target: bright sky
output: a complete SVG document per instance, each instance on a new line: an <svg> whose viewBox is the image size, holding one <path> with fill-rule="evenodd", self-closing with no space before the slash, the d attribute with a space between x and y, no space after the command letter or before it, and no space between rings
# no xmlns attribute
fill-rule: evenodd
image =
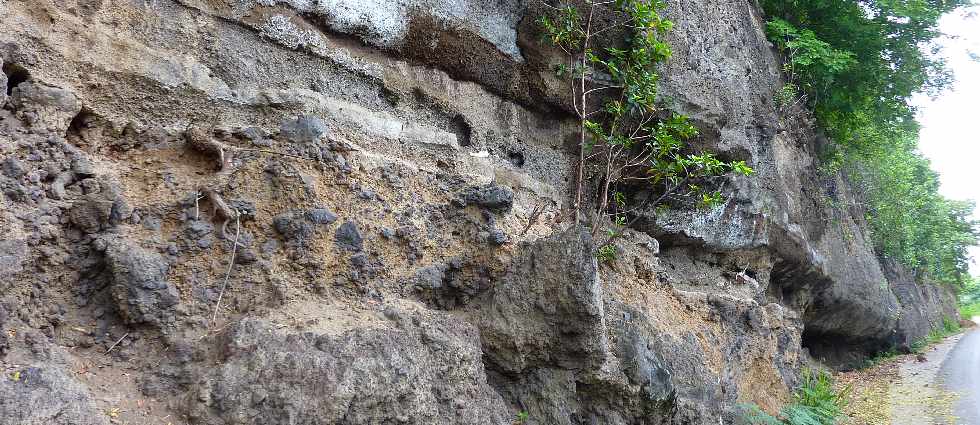
<svg viewBox="0 0 980 425"><path fill-rule="evenodd" d="M935 99L917 95L913 102L919 109L919 121L922 125L919 146L922 153L931 160L933 168L940 173L941 193L948 198L973 201L980 204L980 134L980 6L975 6L944 16L940 22L941 31L950 36L939 41L944 48L942 55L947 58L947 64L954 72L956 81L952 89L945 92ZM980 275L980 247L973 247L971 252L975 260L971 268L973 276ZM975 213L975 217L980 218L980 213Z"/></svg>

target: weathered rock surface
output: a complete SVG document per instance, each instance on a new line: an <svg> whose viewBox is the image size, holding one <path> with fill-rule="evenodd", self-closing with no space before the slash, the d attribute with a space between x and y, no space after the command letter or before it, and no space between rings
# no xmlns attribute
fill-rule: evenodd
<svg viewBox="0 0 980 425"><path fill-rule="evenodd" d="M728 203L710 212L675 211L667 214L646 213L652 218L638 227L662 238L667 251L674 245L689 245L719 253L755 250L771 253L768 287L771 297L802 312L808 340L849 340L844 346L865 353L890 344L896 314L902 308L886 281L885 273L871 246L861 211L827 205L851 205L853 197L843 179L817 174L817 154L826 142L817 134L812 121L798 111L776 108L771 95L781 84L779 60L771 51L763 33L763 20L758 10L745 4L710 1L671 2L666 11L677 24L670 37L674 58L666 64L662 91L681 110L690 115L713 148L726 156L747 160L757 172L752 178L733 180Z"/></svg>
<svg viewBox="0 0 980 425"><path fill-rule="evenodd" d="M27 247L23 240L4 240L0 242L0 277L12 277L23 269L23 264L27 255L26 251Z"/></svg>
<svg viewBox="0 0 980 425"><path fill-rule="evenodd" d="M169 266L159 254L151 252L123 240L115 240L109 244L105 254L107 268L111 276L111 293L124 320L132 324L147 323L162 327L173 322L174 308L179 302L179 295L174 287L167 280Z"/></svg>
<svg viewBox="0 0 980 425"><path fill-rule="evenodd" d="M900 349L907 350L915 343L927 337L929 333L944 326L943 320L955 321L958 316L956 294L949 288L933 285L923 285L910 273L901 266L893 261L885 261L883 265L892 291L897 298L901 307L897 313L895 319L897 323L895 328L893 344Z"/></svg>
<svg viewBox="0 0 980 425"><path fill-rule="evenodd" d="M508 273L488 292L478 316L484 347L490 360L503 372L518 373L527 369L543 365L559 366L565 369L586 370L599 368L610 345L603 328L603 301L589 234L572 229L560 235L519 250L517 256L518 260L508 268Z"/></svg>
<svg viewBox="0 0 980 425"><path fill-rule="evenodd" d="M361 323L350 329L329 329L292 332L278 329L271 323L258 319L246 319L234 325L221 339L221 366L203 377L190 401L192 410L202 422L213 423L211 415L227 423L267 423L271 424L324 423L368 424L383 423L425 424L436 422L467 424L508 424L510 419L507 407L486 381L477 329L444 313L425 314L390 306L376 323Z"/></svg>
<svg viewBox="0 0 980 425"><path fill-rule="evenodd" d="M73 224L86 233L97 233L108 226L112 212L113 201L97 195L91 195L73 203L69 211L69 218L72 224Z"/></svg>
<svg viewBox="0 0 980 425"><path fill-rule="evenodd" d="M770 390L791 385L801 361L799 316L776 303L761 304L742 298L676 290L656 280L663 268L651 254L649 236L629 233L621 251L622 266L598 274L587 232L568 231L520 248L518 259L485 297L475 300L481 307L472 313L480 329L488 367L494 374L496 384L510 403L524 407L537 422L559 424L592 423L623 424L666 421L715 423L736 421L739 397L746 396L765 406L776 406L781 395Z"/></svg>
<svg viewBox="0 0 980 425"><path fill-rule="evenodd" d="M313 116L304 115L298 117L294 120L288 120L283 122L280 128L280 134L289 141L299 143L312 143L317 141L327 133L328 129L324 122L320 119Z"/></svg>
<svg viewBox="0 0 980 425"><path fill-rule="evenodd" d="M17 114L22 117L31 126L57 133L64 133L71 121L81 110L81 104L75 95L69 90L33 82L25 82L14 87L10 96L10 102Z"/></svg>
<svg viewBox="0 0 980 425"><path fill-rule="evenodd" d="M8 78L5 72L2 72L3 64L3 59L4 58L0 57L0 108L3 107L7 100L7 88Z"/></svg>
<svg viewBox="0 0 980 425"><path fill-rule="evenodd" d="M96 407L88 388L71 377L63 367L52 363L41 363L15 368L3 368L4 378L0 380L0 416L6 424L17 425L38 425L42 424L61 425L101 425L109 423L107 416Z"/></svg>
<svg viewBox="0 0 980 425"><path fill-rule="evenodd" d="M779 60L766 41L758 8L751 2L708 0L668 2L673 56L662 68L661 90L671 109L690 115L702 134L695 143L728 159L745 159L758 173L726 181L727 204L712 211L652 211L615 243L616 261L597 265L589 236L568 222L577 155L568 149L578 127L553 68L556 53L540 45L534 20L546 7L538 2L465 0L212 2L196 0L66 5L49 0L0 3L0 56L9 90L0 90L0 276L0 361L5 373L31 363L43 371L36 388L1 380L0 387L20 404L44 392L56 395L36 413L12 412L21 422L58 421L55 411L71 412L71 423L103 423L114 407L124 423L511 423L523 410L529 424L734 424L739 403L753 402L772 412L789 398L802 366L813 358L843 366L891 344L908 345L953 314L949 291L919 283L900 268L881 264L870 246L862 211L830 207L853 204L846 181L816 172L823 142L805 111L776 109L771 96L781 85ZM216 168L214 152L186 149L184 135L198 126L207 141L220 143L225 160ZM203 186L223 195L238 219L224 217L196 194ZM48 371L53 346L69 347L63 372ZM89 370L92 358L102 359L96 374Z"/></svg>

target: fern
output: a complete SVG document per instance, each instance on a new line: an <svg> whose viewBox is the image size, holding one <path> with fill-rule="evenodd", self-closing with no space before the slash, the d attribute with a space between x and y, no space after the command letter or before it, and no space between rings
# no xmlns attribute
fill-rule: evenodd
<svg viewBox="0 0 980 425"><path fill-rule="evenodd" d="M825 372L814 373L808 369L804 369L801 385L794 394L794 402L786 406L781 410L778 418L764 412L755 405L743 405L742 418L750 424L759 425L832 425L836 423L836 419L842 415L850 392L850 387L840 391L835 390L831 376Z"/></svg>
<svg viewBox="0 0 980 425"><path fill-rule="evenodd" d="M783 421L761 410L757 405L751 404L743 404L739 406L741 410L741 416L744 421L750 424L757 425L784 425Z"/></svg>

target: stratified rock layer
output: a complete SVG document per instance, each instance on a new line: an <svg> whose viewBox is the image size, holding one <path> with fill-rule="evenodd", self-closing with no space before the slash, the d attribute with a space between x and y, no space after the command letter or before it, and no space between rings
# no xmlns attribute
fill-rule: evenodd
<svg viewBox="0 0 980 425"><path fill-rule="evenodd" d="M558 53L540 43L535 20L546 8L538 2L420 1L173 1L71 4L36 0L0 3L0 234L0 390L0 415L12 423L168 423L509 424L520 418L529 424L733 423L743 402L775 412L790 395L802 366L816 358L837 367L856 363L879 348L909 346L954 314L950 290L921 283L896 264L881 264L870 246L862 211L831 207L855 203L845 180L816 172L823 141L805 111L777 108L771 98L781 82L779 60L766 41L755 3L711 0L669 2L666 12L676 25L669 39L674 55L662 68L661 90L671 109L690 115L702 134L694 144L753 166L756 175L726 180L727 203L711 211L639 211L642 219L614 243L615 261L596 263L593 238L569 220L578 128L562 83L551 72ZM626 192L643 197L642 186Z"/></svg>
<svg viewBox="0 0 980 425"><path fill-rule="evenodd" d="M476 329L443 313L416 313L391 307L385 311L386 319L381 324L359 323L350 329L330 330L284 331L261 319L246 319L237 323L222 336L220 367L204 376L194 394L202 394L204 399L191 400L191 412L201 413L201 422L214 423L209 414L231 423L349 423L353 424L442 422L468 424L507 424L506 406L500 397L487 383L481 359L482 355Z"/></svg>

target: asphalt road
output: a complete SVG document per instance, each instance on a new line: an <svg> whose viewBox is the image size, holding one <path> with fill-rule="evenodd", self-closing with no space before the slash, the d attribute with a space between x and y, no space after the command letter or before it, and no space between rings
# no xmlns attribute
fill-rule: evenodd
<svg viewBox="0 0 980 425"><path fill-rule="evenodd" d="M948 354L942 364L937 379L944 385L946 389L958 395L954 410L958 425L980 425L980 327L974 327L961 338L957 344ZM975 321L980 320L974 317Z"/></svg>

